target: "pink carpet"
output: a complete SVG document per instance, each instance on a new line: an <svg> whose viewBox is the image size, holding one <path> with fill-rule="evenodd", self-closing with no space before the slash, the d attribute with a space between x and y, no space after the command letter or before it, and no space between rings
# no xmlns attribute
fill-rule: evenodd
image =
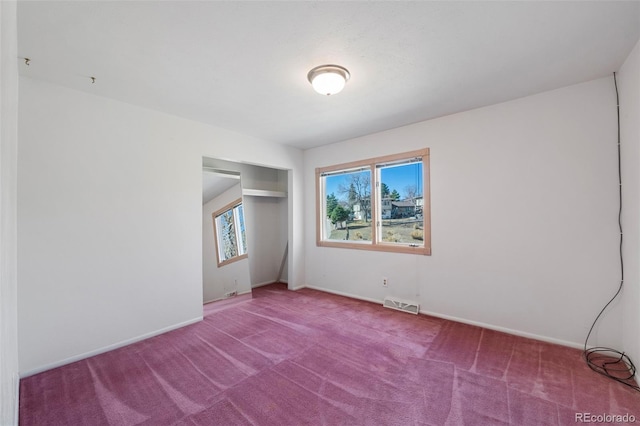
<svg viewBox="0 0 640 426"><path fill-rule="evenodd" d="M392 311L377 305L306 289L292 293L280 284L255 289L254 297L205 306L205 321L116 350L21 380L20 425L345 425L576 425L576 416L633 416L640 424L640 393L591 371L582 360L581 351L434 318Z"/></svg>

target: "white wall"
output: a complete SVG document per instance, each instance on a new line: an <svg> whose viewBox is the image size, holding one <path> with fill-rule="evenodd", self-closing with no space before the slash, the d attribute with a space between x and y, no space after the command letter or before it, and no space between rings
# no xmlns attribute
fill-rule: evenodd
<svg viewBox="0 0 640 426"><path fill-rule="evenodd" d="M239 294L251 292L251 278L249 272L249 262L247 258L230 263L219 268L217 264L217 256L212 214L232 202L242 197L242 187L239 183L203 205L203 241L203 295L204 303L219 300L224 298L225 293L235 291Z"/></svg>
<svg viewBox="0 0 640 426"><path fill-rule="evenodd" d="M17 186L17 173L18 85L17 58L16 2L0 2L0 178L0 425L10 425L17 424L18 401L18 344L17 299L17 236L16 232L17 208L16 194Z"/></svg>
<svg viewBox="0 0 640 426"><path fill-rule="evenodd" d="M252 285L254 287L274 282L277 278L286 244L287 226L283 219L286 215L287 198L282 198L251 196L245 196L244 201L248 212L247 219L249 257Z"/></svg>
<svg viewBox="0 0 640 426"><path fill-rule="evenodd" d="M248 262L251 279L252 287L274 282L277 277L282 260L289 233L290 218L289 207L291 203L290 197L283 198L254 196L249 195L243 197L247 230L247 238L249 258ZM212 158L206 158L202 160L205 166L219 169L240 172L242 184L243 189L288 192L288 170L267 168L250 164L233 162ZM288 279L288 270L283 270L283 281ZM300 282L299 286L305 283Z"/></svg>
<svg viewBox="0 0 640 426"><path fill-rule="evenodd" d="M623 252L625 267L625 282L622 294L624 309L624 340L623 349L637 365L640 361L640 183L640 40L621 68L618 75L618 83L620 95L621 137L623 193L623 214L622 218L624 235Z"/></svg>
<svg viewBox="0 0 640 426"><path fill-rule="evenodd" d="M427 312L571 345L581 345L594 318L618 285L617 176L615 133L615 98L612 77L593 81L504 103L399 128L331 145L305 151L306 273L308 285L378 301L389 295L417 300ZM424 256L317 247L313 237L315 230L315 195L314 168L423 148L431 148L432 256ZM595 332L593 343L616 345L621 343L621 308L614 305ZM389 278L389 289L382 288L382 276Z"/></svg>
<svg viewBox="0 0 640 426"><path fill-rule="evenodd" d="M248 242L250 251L249 259L252 282L253 287L274 282L277 278L287 242L288 224L289 215L288 211L289 197L283 198L255 196L245 196L244 201L250 213L247 217L247 224L251 237ZM243 187L245 188L287 192L287 170L271 170L258 174L254 173L249 179L243 181ZM283 281L287 279L286 269L283 273Z"/></svg>
<svg viewBox="0 0 640 426"><path fill-rule="evenodd" d="M21 374L30 374L197 320L202 316L202 157L216 157L250 162L291 170L290 236L295 245L289 275L298 283L304 282L302 240L301 151L266 142L202 124L21 76L20 97L18 172L18 200L19 356Z"/></svg>

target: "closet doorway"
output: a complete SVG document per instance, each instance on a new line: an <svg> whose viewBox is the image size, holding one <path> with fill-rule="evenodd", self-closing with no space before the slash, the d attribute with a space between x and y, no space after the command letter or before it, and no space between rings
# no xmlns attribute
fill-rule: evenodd
<svg viewBox="0 0 640 426"><path fill-rule="evenodd" d="M203 297L204 303L222 300L239 295L250 293L253 288L278 281L288 282L288 231L289 227L287 186L289 171L261 166L247 164L212 158L203 157L202 165L203 185ZM244 217L244 229L246 239L247 257L243 259L220 266L216 247L218 243L214 229L215 213L239 199L241 200Z"/></svg>

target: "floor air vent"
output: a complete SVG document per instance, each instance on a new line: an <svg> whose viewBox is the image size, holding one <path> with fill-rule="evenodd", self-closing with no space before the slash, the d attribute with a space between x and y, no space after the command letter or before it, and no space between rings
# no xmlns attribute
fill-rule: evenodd
<svg viewBox="0 0 640 426"><path fill-rule="evenodd" d="M414 302L406 301L390 297L386 297L383 302L383 306L388 308L410 313L415 314L419 314L419 304Z"/></svg>

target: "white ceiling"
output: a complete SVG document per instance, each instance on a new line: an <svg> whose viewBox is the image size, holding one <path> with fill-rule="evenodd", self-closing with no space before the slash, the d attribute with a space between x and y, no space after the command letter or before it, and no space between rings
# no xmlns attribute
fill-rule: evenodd
<svg viewBox="0 0 640 426"><path fill-rule="evenodd" d="M202 204L205 204L232 187L240 183L240 175L234 178L229 175L224 175L217 173L213 173L203 170L203 197Z"/></svg>
<svg viewBox="0 0 640 426"><path fill-rule="evenodd" d="M617 70L640 37L640 2L429 2L301 2L79 1L20 1L18 5L18 55L32 59L28 67L21 60L21 74L210 124L275 142L306 148L334 142L605 76ZM342 93L327 98L315 93L305 78L312 67L332 62L347 67L353 76Z"/></svg>

